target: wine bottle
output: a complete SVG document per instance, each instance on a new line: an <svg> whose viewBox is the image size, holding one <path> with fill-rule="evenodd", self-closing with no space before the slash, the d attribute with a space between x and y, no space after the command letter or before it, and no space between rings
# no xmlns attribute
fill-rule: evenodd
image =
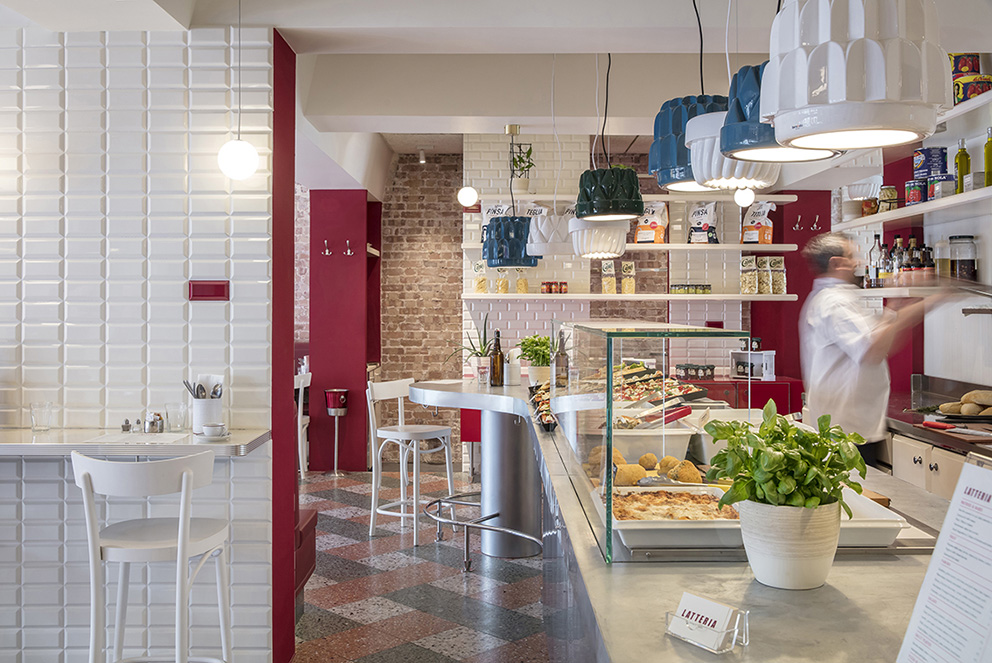
<svg viewBox="0 0 992 663"><path fill-rule="evenodd" d="M564 388L568 386L569 362L568 356L565 347L565 339L564 330L559 330L559 333L556 352L552 359L552 369L554 384L555 386Z"/></svg>
<svg viewBox="0 0 992 663"><path fill-rule="evenodd" d="M497 329L495 333L493 344L490 354L490 387L500 387L504 386L504 374L505 356L501 349L500 340L500 333Z"/></svg>
<svg viewBox="0 0 992 663"><path fill-rule="evenodd" d="M880 287L880 275L882 260L882 250L879 234L874 234L874 243L869 252L868 261L868 276L864 285L867 288L875 288Z"/></svg>
<svg viewBox="0 0 992 663"><path fill-rule="evenodd" d="M984 146L985 187L992 186L992 127L987 127L987 140Z"/></svg>
<svg viewBox="0 0 992 663"><path fill-rule="evenodd" d="M964 178L971 173L971 163L970 156L966 148L965 139L959 139L959 148L955 160L955 193L959 194L964 192Z"/></svg>

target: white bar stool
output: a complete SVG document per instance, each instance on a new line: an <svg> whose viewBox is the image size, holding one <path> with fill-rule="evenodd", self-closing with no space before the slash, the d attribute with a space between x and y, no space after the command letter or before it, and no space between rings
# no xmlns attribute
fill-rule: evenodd
<svg viewBox="0 0 992 663"><path fill-rule="evenodd" d="M231 617L227 544L229 524L226 520L191 517L191 498L193 490L212 483L214 455L212 449L199 453L174 459L134 462L97 460L73 451L71 455L76 485L82 489L88 539L90 579L90 663L103 663L105 655L105 592L102 562L119 562L119 573L114 638L113 661L117 663L144 662L167 660L179 663L231 663ZM165 659L150 657L122 658L130 565L134 562L159 562L170 561L176 563L176 633L174 658ZM223 659L204 657L189 658L189 597L193 580L210 556L215 557L221 644ZM178 518L152 518L128 520L100 527L95 500L95 494L124 497L144 497L181 493ZM189 562L199 555L199 562L190 574Z"/></svg>
<svg viewBox="0 0 992 663"><path fill-rule="evenodd" d="M377 514L399 516L403 524L408 516L413 518L414 546L418 545L418 526L421 504L427 501L420 498L420 455L444 450L449 493L454 493L450 427L419 424L405 424L404 409L404 399L409 395L409 386L415 382L412 378L386 382L368 382L367 395L370 427L380 441L373 455L372 500L369 536L373 536ZM396 444L400 452L400 500L382 505L378 505L382 474L382 454L387 444ZM377 425L375 403L396 398L398 405L398 425L382 426ZM409 453L413 453L413 499L407 500L407 462ZM425 449L420 449L420 440L439 440L439 445ZM407 505L412 506L412 514L407 514ZM452 507L452 519L454 519L454 507ZM399 512L394 511L399 506Z"/></svg>
<svg viewBox="0 0 992 663"><path fill-rule="evenodd" d="M297 399L297 436L299 465L301 477L305 477L306 472L308 468L308 458L309 454L308 443L308 428L310 421L310 416L303 414L306 390L311 385L312 373L308 373L298 374L294 376L294 389L299 391Z"/></svg>

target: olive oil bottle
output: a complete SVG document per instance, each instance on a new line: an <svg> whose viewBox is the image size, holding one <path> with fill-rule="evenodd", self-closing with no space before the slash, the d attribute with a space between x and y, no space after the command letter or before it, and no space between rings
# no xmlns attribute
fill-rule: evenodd
<svg viewBox="0 0 992 663"><path fill-rule="evenodd" d="M965 145L965 138L959 139L959 148L955 160L955 193L959 194L964 192L964 178L971 173L971 159Z"/></svg>

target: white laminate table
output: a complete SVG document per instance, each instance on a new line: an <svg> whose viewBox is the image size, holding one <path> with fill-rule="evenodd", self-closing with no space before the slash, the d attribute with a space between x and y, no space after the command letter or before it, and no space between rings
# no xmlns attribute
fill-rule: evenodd
<svg viewBox="0 0 992 663"><path fill-rule="evenodd" d="M476 380L444 380L440 381L415 383L410 387L409 400L426 406L481 410L481 506L483 515L498 513L498 517L486 523L526 533L540 539L542 535L541 482L536 455L537 442L530 408L527 387L509 386L496 388L480 387ZM531 556L540 553L539 547L532 541L499 532L483 530L481 534L481 548L483 553L490 556L515 558Z"/></svg>
<svg viewBox="0 0 992 663"><path fill-rule="evenodd" d="M42 432L36 432L26 428L0 429L0 456L67 456L73 451L96 456L160 456L171 457L189 454L208 448L212 449L216 456L244 456L271 439L271 431L264 429L231 429L229 437L222 441L207 442L190 432L178 433L123 433L118 429L52 429Z"/></svg>

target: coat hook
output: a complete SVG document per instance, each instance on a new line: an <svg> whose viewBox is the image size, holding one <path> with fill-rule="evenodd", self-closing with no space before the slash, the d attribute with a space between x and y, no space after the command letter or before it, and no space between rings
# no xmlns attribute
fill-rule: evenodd
<svg viewBox="0 0 992 663"><path fill-rule="evenodd" d="M801 225L801 215L797 215L797 220L793 228L793 230L798 232L799 231L803 230L803 228Z"/></svg>
<svg viewBox="0 0 992 663"><path fill-rule="evenodd" d="M355 254L354 253L350 248L350 240L346 240L346 244L347 248L346 249L343 253L343 255L347 256L351 256Z"/></svg>
<svg viewBox="0 0 992 663"><path fill-rule="evenodd" d="M811 231L817 231L821 230L821 228L818 224L819 215L816 215L814 222L814 223L810 228Z"/></svg>
<svg viewBox="0 0 992 663"><path fill-rule="evenodd" d="M325 248L323 254L327 256L333 255L332 254L328 247L328 242L325 238L324 243Z"/></svg>

